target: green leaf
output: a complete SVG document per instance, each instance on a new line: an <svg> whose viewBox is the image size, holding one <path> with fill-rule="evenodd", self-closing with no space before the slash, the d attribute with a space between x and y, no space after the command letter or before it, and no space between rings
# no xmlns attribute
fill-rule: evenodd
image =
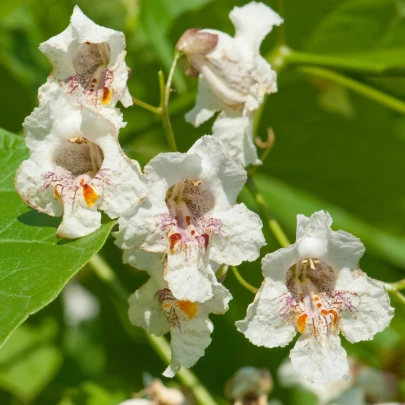
<svg viewBox="0 0 405 405"><path fill-rule="evenodd" d="M3 310L0 315L0 345L4 343L13 330L23 322L29 315L38 311L56 298L66 283L83 267L93 254L103 246L115 222L111 220L91 235L74 241L59 240L54 233L61 220L37 212L29 208L16 192L13 184L15 172L22 160L28 157L23 138L0 130L0 168L2 175L0 182L0 199L2 203L2 214L0 218L0 306Z"/></svg>
<svg viewBox="0 0 405 405"><path fill-rule="evenodd" d="M48 319L40 325L35 327L24 325L15 332L0 351L0 387L12 393L25 402L29 402L37 396L53 378L59 369L62 362L62 355L59 349L53 344L57 334L57 326L54 320Z"/></svg>
<svg viewBox="0 0 405 405"><path fill-rule="evenodd" d="M405 238L394 235L384 231L368 223L357 218L345 210L334 204L323 200L310 194L293 188L277 180L264 176L258 175L256 179L257 184L260 191L271 208L272 212L276 218L289 229L293 231L296 227L296 215L301 214L310 215L314 212L320 210L325 210L330 213L334 221L333 227L336 229L340 228L346 231L354 234L360 238L368 249L388 262L400 267L405 268Z"/></svg>

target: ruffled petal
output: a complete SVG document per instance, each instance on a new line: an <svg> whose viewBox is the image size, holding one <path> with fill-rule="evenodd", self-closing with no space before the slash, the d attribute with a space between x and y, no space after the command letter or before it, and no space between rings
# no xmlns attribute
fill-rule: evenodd
<svg viewBox="0 0 405 405"><path fill-rule="evenodd" d="M219 209L227 209L236 202L236 198L242 189L247 179L247 174L245 170L238 160L228 155L220 141L213 136L206 135L202 137L189 149L188 154L195 154L201 158L201 172L197 178L203 182L203 186L209 189L215 198L215 211Z"/></svg>
<svg viewBox="0 0 405 405"><path fill-rule="evenodd" d="M152 185L149 189L148 198L155 207L166 207L166 194L170 187L187 179L199 179L202 171L201 158L195 154L174 152L170 153L160 153L155 157L145 166L144 171L148 182Z"/></svg>
<svg viewBox="0 0 405 405"><path fill-rule="evenodd" d="M165 334L170 331L170 326L158 301L155 297L155 295L158 290L152 278L128 298L129 308L128 312L129 318L132 324L141 327L158 336Z"/></svg>
<svg viewBox="0 0 405 405"><path fill-rule="evenodd" d="M375 334L384 330L389 324L394 314L394 310L390 305L390 299L383 282L368 277L365 273L360 270L351 271L345 270L340 272L336 285L336 290L351 294L349 295L350 304L342 311L339 324L339 328L348 341L353 343L364 340L371 340Z"/></svg>
<svg viewBox="0 0 405 405"><path fill-rule="evenodd" d="M210 336L213 330L213 325L206 315L197 316L196 317L185 322L181 322L181 328L171 328L171 346L172 352L171 363L164 372L163 375L167 377L173 377L179 370L183 366L190 369L204 354L206 349L212 341Z"/></svg>
<svg viewBox="0 0 405 405"><path fill-rule="evenodd" d="M265 245L265 240L262 231L262 223L259 216L255 213L251 211L242 203L220 213L216 212L215 216L220 219L221 223L220 232L211 236L211 242L209 250L209 254L210 260L231 265L238 265L245 261L254 261L260 256L260 248Z"/></svg>
<svg viewBox="0 0 405 405"><path fill-rule="evenodd" d="M185 300L193 302L204 302L210 299L213 295L211 283L207 276L208 273L213 273L211 269L205 267L198 252L194 252L189 249L186 251L182 250L168 254L168 265L164 277L168 284L173 296L180 300Z"/></svg>
<svg viewBox="0 0 405 405"><path fill-rule="evenodd" d="M128 249L123 252L123 264L129 264L134 267L138 270L143 270L151 272L151 271L155 271L163 273L164 268L166 263L166 255L156 253L152 253L141 249Z"/></svg>
<svg viewBox="0 0 405 405"><path fill-rule="evenodd" d="M262 270L264 277L267 277L275 281L280 281L284 283L286 282L286 274L289 268L294 264L298 262L299 256L297 244L293 244L285 248L281 248L274 252L267 254L262 260Z"/></svg>
<svg viewBox="0 0 405 405"><path fill-rule="evenodd" d="M266 277L263 283L255 297L254 302L250 304L247 310L247 315L244 320L235 322L237 329L245 335L253 344L270 348L277 347L284 347L292 340L296 333L295 327L288 320L288 313L287 317L280 314L280 299L283 295L289 293L284 283L279 281L274 281Z"/></svg>
<svg viewBox="0 0 405 405"><path fill-rule="evenodd" d="M339 336L333 333L322 336L319 336L319 340L315 339L311 334L303 334L297 341L294 348L290 351L290 358L295 371L311 382L318 384L327 384L334 380L341 378L348 379L349 367L346 353L341 345Z"/></svg>
<svg viewBox="0 0 405 405"><path fill-rule="evenodd" d="M278 26L283 23L283 19L269 7L262 3L251 2L241 7L234 7L229 16L235 28L236 32L234 37L241 45L243 44L250 49L250 53L246 53L246 56L254 57L256 52L258 52L262 41L271 31L274 25Z"/></svg>
<svg viewBox="0 0 405 405"><path fill-rule="evenodd" d="M217 280L214 272L208 272L208 279L210 280L212 288L213 297L209 300L204 303L204 310L209 313L220 314L224 314L229 308L229 303L232 298L232 296L228 289L220 283Z"/></svg>
<svg viewBox="0 0 405 405"><path fill-rule="evenodd" d="M342 231L335 232L331 229L332 219L328 212L320 211L313 214L309 218L302 215L297 215L297 243L301 258L310 257L325 261L337 271L346 268L354 269L358 267L358 263L365 250L363 245L358 238L346 232Z"/></svg>
<svg viewBox="0 0 405 405"><path fill-rule="evenodd" d="M163 207L160 211L155 209L147 199L146 201L142 201L125 211L120 217L118 221L119 225L119 230L113 234L116 237L115 244L122 249L142 249L150 252L161 253L165 253L169 247L166 235L161 225L162 218L167 214L167 207Z"/></svg>
<svg viewBox="0 0 405 405"><path fill-rule="evenodd" d="M238 112L230 111L223 111L216 119L212 129L214 136L218 137L223 144L226 151L231 155L239 159L245 166L252 165L259 165L262 163L258 157L256 148L253 142L253 119L252 114L249 113L244 115Z"/></svg>
<svg viewBox="0 0 405 405"><path fill-rule="evenodd" d="M199 80L198 89L195 106L185 115L185 121L197 127L212 117L216 113L214 112L222 110L227 107L219 100L217 96L212 93L208 86L204 76L200 73Z"/></svg>

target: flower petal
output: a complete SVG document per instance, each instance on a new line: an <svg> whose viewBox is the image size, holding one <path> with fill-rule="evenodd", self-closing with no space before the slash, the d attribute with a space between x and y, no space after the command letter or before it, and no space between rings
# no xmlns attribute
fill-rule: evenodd
<svg viewBox="0 0 405 405"><path fill-rule="evenodd" d="M236 30L235 39L240 43L244 43L251 48L252 52L249 56L253 58L258 50L262 41L271 31L274 25L278 26L283 23L283 19L269 7L262 3L251 2L241 7L234 7L229 16Z"/></svg>
<svg viewBox="0 0 405 405"><path fill-rule="evenodd" d="M221 225L220 234L211 234L211 243L209 249L209 255L210 259L218 263L223 263L231 265L238 265L245 261L254 261L260 256L260 248L265 245L265 240L262 231L262 223L259 216L255 213L250 211L242 202L221 213L217 212L214 215L221 220Z"/></svg>
<svg viewBox="0 0 405 405"><path fill-rule="evenodd" d="M224 104L219 100L217 96L212 93L208 86L204 77L201 73L199 76L198 93L197 91L196 103L192 110L191 110L185 114L185 120L189 123L196 127L200 126L203 123L212 117L216 112L226 108Z"/></svg>
<svg viewBox="0 0 405 405"><path fill-rule="evenodd" d="M280 304L277 300L289 291L283 282L278 281L274 281L266 277L256 296L253 303L249 305L246 318L235 323L238 330L244 334L253 344L270 348L277 347L284 347L292 340L296 333L295 327L286 318L279 313L280 309Z"/></svg>
<svg viewBox="0 0 405 405"><path fill-rule="evenodd" d="M202 181L204 186L209 188L212 194L215 198L215 209L228 209L230 205L235 204L238 195L242 189L246 181L247 177L246 171L237 159L231 157L225 152L223 144L219 140L213 136L206 135L202 137L189 149L188 154L195 154L201 158L201 165L202 169L198 179Z"/></svg>
<svg viewBox="0 0 405 405"><path fill-rule="evenodd" d="M137 326L141 327L158 336L165 334L170 330L170 326L158 301L154 296L158 289L152 278L129 297L128 301L129 303L129 308L128 313L131 323Z"/></svg>
<svg viewBox="0 0 405 405"><path fill-rule="evenodd" d="M223 111L218 116L212 128L213 135L219 138L223 144L226 150L230 155L238 158L245 166L252 165L260 165L262 162L258 159L256 147L253 142L253 116L249 113L243 116L241 113L232 111Z"/></svg>
<svg viewBox="0 0 405 405"><path fill-rule="evenodd" d="M198 252L194 252L193 249L187 249L187 251L182 250L168 254L168 264L164 276L174 297L180 300L185 300L193 302L204 302L213 297L212 286L206 274L213 273L210 268L203 268L210 266L205 266Z"/></svg>
<svg viewBox="0 0 405 405"><path fill-rule="evenodd" d="M173 377L182 366L188 368L193 366L204 354L206 349L212 341L210 336L213 330L213 324L207 317L202 314L201 316L198 315L194 318L181 323L182 328L171 328L171 347L172 351L171 364L168 366L163 375L167 377Z"/></svg>
<svg viewBox="0 0 405 405"><path fill-rule="evenodd" d="M298 249L297 244L293 244L285 248L281 248L274 252L267 254L262 260L262 271L264 276L276 281L286 282L286 274L290 267L294 264L298 262L299 258Z"/></svg>
<svg viewBox="0 0 405 405"><path fill-rule="evenodd" d="M334 380L341 378L348 379L349 367L346 353L341 345L339 336L333 333L322 336L318 336L319 340L315 339L311 334L303 334L297 341L294 348L290 351L290 358L295 371L311 382L317 384L327 384Z"/></svg>
<svg viewBox="0 0 405 405"><path fill-rule="evenodd" d="M360 270L351 271L345 270L340 272L336 285L336 290L352 293L351 302L354 308L342 311L339 326L340 329L348 341L353 343L364 340L371 340L375 334L382 331L389 325L394 313L394 309L390 305L390 299L384 284L380 281L375 280L369 277Z"/></svg>
<svg viewBox="0 0 405 405"><path fill-rule="evenodd" d="M153 271L157 271L163 273L164 267L166 263L166 256L156 253L149 252L142 249L138 249L130 249L124 250L123 255L123 264L129 264L134 267L138 270Z"/></svg>
<svg viewBox="0 0 405 405"><path fill-rule="evenodd" d="M334 232L330 227L332 223L332 219L328 212L320 211L313 214L309 218L302 215L297 215L297 243L301 258L315 258L325 261L337 271L346 268L354 269L358 267L358 263L365 250L363 245L358 238L346 232L342 231Z"/></svg>

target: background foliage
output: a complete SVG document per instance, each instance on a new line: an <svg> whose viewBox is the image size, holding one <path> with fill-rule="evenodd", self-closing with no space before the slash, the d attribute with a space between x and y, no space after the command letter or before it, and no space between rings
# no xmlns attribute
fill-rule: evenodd
<svg viewBox="0 0 405 405"><path fill-rule="evenodd" d="M287 0L281 11L277 2L263 1L280 12L286 21L283 29L276 28L262 44L262 53L277 62L277 39L283 31L288 47L300 52L291 56L279 73L279 93L270 96L262 111L257 133L264 138L268 126L274 129L277 141L264 166L258 170L258 187L290 238L294 240L295 214L309 214L319 209L327 209L335 220L334 229L344 228L362 238L368 250L360 265L369 275L384 281L397 281L405 275L405 62L405 0ZM104 286L86 266L75 278L97 298L100 308L98 317L75 325L65 323L63 299L58 298L16 330L0 351L0 403L7 405L27 404L56 405L115 405L143 387L143 372L158 376L165 367L148 343L142 330L129 326L122 311ZM157 106L159 99L157 72L170 66L173 48L182 32L191 27L209 27L233 33L228 14L232 7L247 2L232 0L81 0L1 0L0 12L0 127L21 135L21 123L36 105L37 90L50 72L50 64L37 48L40 43L66 28L74 5L78 4L89 17L99 24L125 32L128 52L127 63L133 70L129 86L132 95ZM67 281L103 244L113 223L106 224L96 235L55 248L57 220L33 213L17 196L12 187L13 172L26 155L21 139L0 133L2 179L0 183L1 206L0 229L0 339L4 339L23 319L52 300ZM234 327L234 321L243 318L252 294L240 286L230 273L225 283L235 297L226 316L214 317L213 343L193 370L220 403L225 382L240 366L268 367L276 381L272 397L281 399L284 404L313 404L315 399L296 390L281 388L277 383L277 369L290 348L270 350L253 346ZM397 374L400 380L405 379L405 312L402 305L393 300L397 310L392 326L373 341L346 347L349 353L366 364ZM119 138L127 154L143 165L157 153L168 150L161 125L155 115L133 106L124 112L128 124ZM183 115L193 104L197 83L178 72L170 108L173 126L180 150L185 152L202 134L210 132L211 122L197 129L185 123ZM109 236L101 253L132 293L145 281L146 275L121 264L120 253ZM239 267L245 278L257 287L262 280L258 262ZM279 247L272 234L265 234L268 244L262 251L262 255ZM258 209L245 191L240 197L253 209ZM24 240L44 243L36 251L33 243L29 250ZM324 72L332 67L339 75L333 80ZM10 277L16 266L19 262L20 278ZM84 255L67 253L78 247Z"/></svg>

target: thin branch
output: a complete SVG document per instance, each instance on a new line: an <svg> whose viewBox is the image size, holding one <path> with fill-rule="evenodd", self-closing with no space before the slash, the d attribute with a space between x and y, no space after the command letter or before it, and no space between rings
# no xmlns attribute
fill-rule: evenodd
<svg viewBox="0 0 405 405"><path fill-rule="evenodd" d="M254 294L258 293L258 289L253 286L246 281L239 272L236 266L231 266L231 268L235 276L235 277L241 285L250 291Z"/></svg>
<svg viewBox="0 0 405 405"><path fill-rule="evenodd" d="M351 78L330 70L314 67L297 67L297 71L301 72L305 74L326 79L341 85L365 97L373 100L389 108L402 114L405 114L405 102L395 97L389 95L368 85Z"/></svg>
<svg viewBox="0 0 405 405"><path fill-rule="evenodd" d="M286 235L278 222L272 215L269 207L257 188L252 177L250 175L245 185L254 198L261 212L266 224L274 235L279 243L281 247L286 247L290 245L290 243Z"/></svg>

